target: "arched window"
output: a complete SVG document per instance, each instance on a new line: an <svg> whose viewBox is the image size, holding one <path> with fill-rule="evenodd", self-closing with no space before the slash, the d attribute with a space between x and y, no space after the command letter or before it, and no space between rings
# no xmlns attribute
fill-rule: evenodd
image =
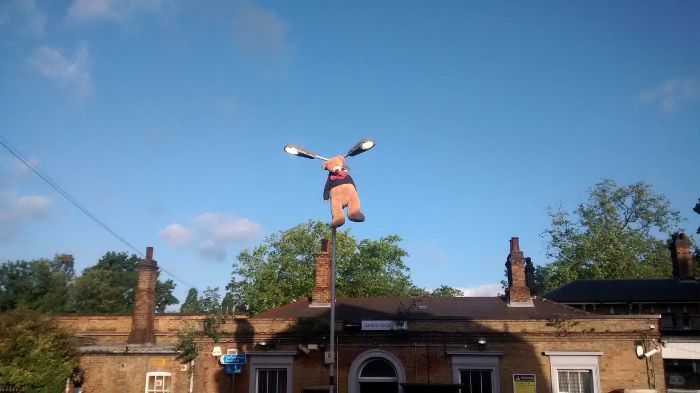
<svg viewBox="0 0 700 393"><path fill-rule="evenodd" d="M398 358L389 352L381 350L373 350L363 353L354 360L349 371L349 378L348 393L400 393L402 390L399 383L405 382L405 373Z"/></svg>
<svg viewBox="0 0 700 393"><path fill-rule="evenodd" d="M392 393L398 391L398 380L396 372L391 363L384 359L380 358L370 358L362 367L358 380L360 389L360 393Z"/></svg>

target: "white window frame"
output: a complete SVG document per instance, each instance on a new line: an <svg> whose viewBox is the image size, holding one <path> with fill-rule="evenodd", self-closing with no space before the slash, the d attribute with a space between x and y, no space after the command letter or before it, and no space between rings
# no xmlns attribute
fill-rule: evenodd
<svg viewBox="0 0 700 393"><path fill-rule="evenodd" d="M474 370L491 370L491 379L492 393L500 393L500 368L499 359L502 354L498 352L447 352L452 358L452 365L453 383L457 384L461 384L461 371Z"/></svg>
<svg viewBox="0 0 700 393"><path fill-rule="evenodd" d="M170 378L170 387L168 388L168 392L172 392L172 378L171 373L167 372L162 372L158 371L160 372L147 372L146 375L146 381L145 385L144 390L145 393L149 393L148 388L148 384L150 377L166 377Z"/></svg>
<svg viewBox="0 0 700 393"><path fill-rule="evenodd" d="M600 378L598 361L599 356L603 356L603 352L567 352L551 351L544 354L550 358L551 388L552 393L559 393L559 389L558 370L588 370L592 372L593 393L601 393L600 386Z"/></svg>
<svg viewBox="0 0 700 393"><path fill-rule="evenodd" d="M257 393L258 374L258 370L263 369L286 369L287 378L286 389L286 393L292 393L292 382L293 358L296 353L295 351L250 351L246 353L250 360L249 385L249 393Z"/></svg>
<svg viewBox="0 0 700 393"><path fill-rule="evenodd" d="M365 351L356 357L353 361L348 372L348 393L355 393L359 391L360 373L365 364L372 358L379 358L388 361L395 369L399 393L403 393L403 388L401 384L406 382L406 373L399 358L389 351L375 349L373 350Z"/></svg>

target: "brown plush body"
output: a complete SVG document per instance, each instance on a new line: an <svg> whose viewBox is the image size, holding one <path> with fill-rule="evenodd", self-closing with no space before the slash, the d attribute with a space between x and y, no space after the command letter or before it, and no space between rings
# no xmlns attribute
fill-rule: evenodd
<svg viewBox="0 0 700 393"><path fill-rule="evenodd" d="M323 168L329 172L328 178L324 190L324 200L330 200L332 217L330 225L333 229L345 224L345 219L343 209L347 206L347 216L351 221L360 222L365 221L365 216L360 210L360 201L353 181L344 167L344 158L341 156L336 156L328 160L323 163Z"/></svg>

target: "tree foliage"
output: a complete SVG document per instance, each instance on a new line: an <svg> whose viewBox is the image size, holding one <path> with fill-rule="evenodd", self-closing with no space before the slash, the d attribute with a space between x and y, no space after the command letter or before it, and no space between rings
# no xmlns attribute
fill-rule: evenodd
<svg viewBox="0 0 700 393"><path fill-rule="evenodd" d="M543 233L548 243L547 256L554 259L551 263L536 268L535 279L538 294L577 279L661 278L670 276L672 265L665 241L655 237L664 234L669 235L676 230L680 219L680 213L672 209L664 195L654 193L650 185L640 182L621 187L611 180L603 180L589 190L589 198L571 214L560 209L550 211L551 227Z"/></svg>
<svg viewBox="0 0 700 393"><path fill-rule="evenodd" d="M85 269L82 275L75 280L75 290L76 294L75 311L85 313L126 313L131 312L133 306L137 272L136 271L139 259L135 254L130 255L124 252L107 252L96 265ZM155 308L157 312L164 312L168 305L177 304L178 300L172 295L175 285L172 280L156 281L156 300Z"/></svg>
<svg viewBox="0 0 700 393"><path fill-rule="evenodd" d="M446 285L442 285L430 292L430 296L441 297L460 297L464 296L464 291Z"/></svg>
<svg viewBox="0 0 700 393"><path fill-rule="evenodd" d="M28 392L49 393L62 391L66 380L77 368L79 363L76 346L71 335L63 331L54 325L51 320L36 312L27 309L23 307L0 314L0 385L8 385L23 389Z"/></svg>
<svg viewBox="0 0 700 393"><path fill-rule="evenodd" d="M80 277L75 277L73 256L67 255L56 255L53 260L41 259L30 261L21 261L7 262L0 265L0 311L10 310L24 304L27 308L41 312L60 313L76 312L91 313L128 313L132 310L136 278L136 267L139 260L136 256L125 253L108 252L93 266L86 268ZM164 312L167 306L179 302L172 294L176 284L171 280L156 281L156 312Z"/></svg>
<svg viewBox="0 0 700 393"><path fill-rule="evenodd" d="M303 298L310 297L314 284L315 258L320 249L320 239L331 239L330 227L319 221L310 221L271 235L258 246L250 250L244 250L238 256L233 268L232 280L227 287L238 304L253 314ZM409 278L409 270L402 260L408 255L398 244L401 239L394 234L375 240L364 239L359 241L346 230L337 230L336 253L336 286L338 295L352 297L383 296L403 296L411 294L417 290Z"/></svg>
<svg viewBox="0 0 700 393"><path fill-rule="evenodd" d="M184 302L181 305L180 309L180 313L199 313L199 301L198 290L195 288L190 288Z"/></svg>
<svg viewBox="0 0 700 393"><path fill-rule="evenodd" d="M74 261L71 255L60 254L55 256L53 260L40 259L29 262L25 261L8 262L0 265L0 311L10 310L20 305L42 312L70 312L70 286L74 278Z"/></svg>

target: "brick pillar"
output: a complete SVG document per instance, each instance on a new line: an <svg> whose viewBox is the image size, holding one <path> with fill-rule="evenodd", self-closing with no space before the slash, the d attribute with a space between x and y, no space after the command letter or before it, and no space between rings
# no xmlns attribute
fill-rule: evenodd
<svg viewBox="0 0 700 393"><path fill-rule="evenodd" d="M526 262L523 253L519 248L519 240L516 236L510 239L510 252L508 256L506 264L509 272L509 287L506 291L506 298L509 306L525 307L533 305L530 295L530 291L526 284Z"/></svg>
<svg viewBox="0 0 700 393"><path fill-rule="evenodd" d="M330 281L330 267L331 263L329 249L329 241L326 239L321 239L321 251L316 256L316 263L315 284L312 295L311 307L330 307L331 294Z"/></svg>
<svg viewBox="0 0 700 393"><path fill-rule="evenodd" d="M156 261L152 259L153 251L153 247L147 247L146 258L138 263L137 270L137 279L133 309L131 331L128 340L128 344L155 344L154 320L155 306L155 287L158 269Z"/></svg>
<svg viewBox="0 0 700 393"><path fill-rule="evenodd" d="M695 280L695 274L693 261L688 238L684 233L673 234L670 246L673 268L673 277L682 280Z"/></svg>

